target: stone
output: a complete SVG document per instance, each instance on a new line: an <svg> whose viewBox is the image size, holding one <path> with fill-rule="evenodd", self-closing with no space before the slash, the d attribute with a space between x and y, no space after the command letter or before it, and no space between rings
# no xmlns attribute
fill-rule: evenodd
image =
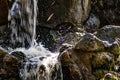
<svg viewBox="0 0 120 80"><path fill-rule="evenodd" d="M84 22L85 30L90 33L94 33L95 32L99 29L100 25L100 21L98 17L91 13L89 16L89 19L88 17L87 21Z"/></svg>
<svg viewBox="0 0 120 80"><path fill-rule="evenodd" d="M0 64L1 66L3 62L3 58L8 54L7 50L6 50L1 47L0 48Z"/></svg>
<svg viewBox="0 0 120 80"><path fill-rule="evenodd" d="M118 54L119 56L120 52L120 48L119 44L114 42L109 48L109 51L114 54Z"/></svg>
<svg viewBox="0 0 120 80"><path fill-rule="evenodd" d="M25 61L26 57L26 56L23 52L19 51L15 51L11 53L10 54L16 57L20 62Z"/></svg>
<svg viewBox="0 0 120 80"><path fill-rule="evenodd" d="M16 57L12 55L6 55L3 60L4 63L6 67L11 66L17 66L18 65L18 61L17 57Z"/></svg>
<svg viewBox="0 0 120 80"><path fill-rule="evenodd" d="M6 79L9 80L20 80L19 71L20 67L19 66L18 60L19 61L15 56L9 54L5 56L3 60L4 65L3 63L3 69L5 70L6 74L4 74L2 73L3 76L2 77L1 76L2 80Z"/></svg>
<svg viewBox="0 0 120 80"><path fill-rule="evenodd" d="M102 76L103 78L105 74L109 71L113 70L113 69L115 62L115 58L113 57L116 57L112 54L108 52L97 52L99 53L94 53L92 56L91 60L92 74L98 79L102 78ZM107 71L107 72L106 73L106 71Z"/></svg>
<svg viewBox="0 0 120 80"><path fill-rule="evenodd" d="M72 45L65 43L63 43L62 46L61 45L59 52L60 50L60 54L61 53L65 50L71 47L72 47Z"/></svg>
<svg viewBox="0 0 120 80"><path fill-rule="evenodd" d="M91 0L91 9L92 7L91 12L97 16L100 20L100 27L102 27L106 25L120 25L119 20L120 22L120 13L119 12L120 8L119 3L120 5L120 0L114 1L116 0Z"/></svg>
<svg viewBox="0 0 120 80"><path fill-rule="evenodd" d="M104 77L99 80L119 80L120 78L119 74L115 72L109 71L111 72L106 73Z"/></svg>
<svg viewBox="0 0 120 80"><path fill-rule="evenodd" d="M55 51L59 49L60 49L61 46L65 43L66 43L70 45L75 45L84 34L84 32L82 28L80 28L76 27L71 24L63 23L65 24L63 24L52 29L51 28L43 27L45 26L41 27L42 26L37 27L38 32L37 30L36 34L37 32L36 36L37 38L37 42L41 42L44 46L44 47L49 49L49 50L54 52Z"/></svg>
<svg viewBox="0 0 120 80"><path fill-rule="evenodd" d="M107 43L111 45L105 45L108 44L98 38L94 35L90 33L89 33L85 35L84 35L79 42L75 46L71 46L69 49L68 46L65 50L61 51L61 54L59 55L59 59L61 63L63 75L64 80L80 80L84 79L87 80L85 79L92 80L98 80L102 79L105 75L111 71L115 72L116 74L117 72L115 70L114 68L118 68L116 70L119 71L120 63L119 63L120 61L118 60L117 59L119 55L119 45L116 43L111 43L113 44ZM74 78L74 76L79 77L79 79ZM71 75L74 75L72 78ZM90 43L91 41L92 43L91 45ZM77 75L78 73L80 75ZM75 74L76 72L77 74ZM92 45L92 48L91 46ZM66 75L67 74L69 75Z"/></svg>
<svg viewBox="0 0 120 80"><path fill-rule="evenodd" d="M104 46L103 42L94 35L90 33L89 33L85 35L84 35L80 41L75 45L75 49L85 51L99 51L104 50L105 46Z"/></svg>
<svg viewBox="0 0 120 80"><path fill-rule="evenodd" d="M70 53L66 50L67 51L63 51L59 57L60 61L62 65L61 64L63 76L63 80L82 80L82 76L80 72L79 71L78 65L77 67L76 65L72 60L70 56Z"/></svg>
<svg viewBox="0 0 120 80"><path fill-rule="evenodd" d="M39 10L38 17L39 15L38 20L39 25L38 23L38 25L50 27L54 27L63 23L70 22L74 24L75 25L80 25L83 21L87 19L90 11L90 0L67 0L69 1L62 0L56 1L58 0L54 1L56 0L39 0L38 3L39 5L38 6Z"/></svg>
<svg viewBox="0 0 120 80"><path fill-rule="evenodd" d="M120 35L120 26L108 25L104 26L103 28L99 29L95 35L100 39L104 41L109 41L107 42L112 43L116 40L120 45L119 41Z"/></svg>

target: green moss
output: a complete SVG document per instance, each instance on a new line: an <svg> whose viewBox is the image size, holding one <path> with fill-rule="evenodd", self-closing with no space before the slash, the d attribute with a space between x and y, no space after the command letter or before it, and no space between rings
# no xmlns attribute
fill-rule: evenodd
<svg viewBox="0 0 120 80"><path fill-rule="evenodd" d="M116 74L110 73L106 73L108 74L105 74L105 76L99 80L119 80Z"/></svg>
<svg viewBox="0 0 120 80"><path fill-rule="evenodd" d="M114 58L114 55L108 53L103 52L99 53L93 54L91 64L93 70L101 69L108 70L112 70L112 69L114 65L114 60L115 62Z"/></svg>

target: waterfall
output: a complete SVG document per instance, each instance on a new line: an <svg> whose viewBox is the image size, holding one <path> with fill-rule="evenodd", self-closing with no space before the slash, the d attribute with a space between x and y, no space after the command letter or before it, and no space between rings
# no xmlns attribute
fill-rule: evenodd
<svg viewBox="0 0 120 80"><path fill-rule="evenodd" d="M30 46L34 44L34 42L36 30L37 14L37 0L16 0L13 4L13 5L10 11L9 10L9 14L8 18L10 22L9 27L11 30L11 42L13 45L20 44L19 48L20 47L25 47L29 45L30 45Z"/></svg>
<svg viewBox="0 0 120 80"><path fill-rule="evenodd" d="M15 45L17 49L12 50L15 51L20 51L26 54L26 59L23 63L22 61L22 66L19 73L22 80L62 80L62 78L60 66L58 59L57 61L58 53L52 53L43 47L41 44L35 43L36 28L37 16L37 0L16 0L13 4L12 8L9 11L8 19L9 21L9 27L11 31L10 38L11 43L14 47ZM25 47L28 47L29 45L30 47L26 49ZM21 48L22 47L24 48Z"/></svg>

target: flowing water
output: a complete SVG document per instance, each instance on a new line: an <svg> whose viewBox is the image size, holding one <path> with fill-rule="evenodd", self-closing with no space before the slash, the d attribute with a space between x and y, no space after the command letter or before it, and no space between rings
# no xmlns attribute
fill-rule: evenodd
<svg viewBox="0 0 120 80"><path fill-rule="evenodd" d="M35 37L36 24L37 20L36 17L37 19L37 0L16 0L13 5L9 13L8 20L9 18L10 22L9 26L11 30L12 34L11 32L11 43L14 44L18 43L22 44L19 46L25 47L29 45L31 45L29 46L33 45Z"/></svg>
<svg viewBox="0 0 120 80"><path fill-rule="evenodd" d="M27 57L25 61L23 62L22 63L23 67L20 70L20 76L22 80L62 80L61 69L60 70L60 65L57 58L58 57L58 53L52 53L43 47L41 44L35 43L36 28L37 18L37 0L16 0L13 5L10 11L9 12L8 19L10 22L9 27L11 30L10 39L11 37L11 43L14 45L21 45L17 47L24 47L22 48L18 48L12 51L22 51ZM24 48L27 46L29 45L31 46L27 49Z"/></svg>

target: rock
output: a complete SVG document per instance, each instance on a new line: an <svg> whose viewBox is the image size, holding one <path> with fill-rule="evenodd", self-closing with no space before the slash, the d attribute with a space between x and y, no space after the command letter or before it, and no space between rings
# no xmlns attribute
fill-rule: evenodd
<svg viewBox="0 0 120 80"><path fill-rule="evenodd" d="M88 17L90 10L91 6L90 8L90 0L67 0L69 1L61 0L57 1L51 0L47 1L49 0L40 0L42 1L38 1L39 15L38 13L39 18L38 16L39 25L43 26L54 27L58 25L66 22L70 22L76 25L78 25L84 21Z"/></svg>
<svg viewBox="0 0 120 80"><path fill-rule="evenodd" d="M99 53L94 53L91 60L92 73L96 78L96 79L100 80L99 79L105 76L105 74L109 72L110 71L114 71L114 69L115 59L116 59L114 55L108 52L97 52Z"/></svg>
<svg viewBox="0 0 120 80"><path fill-rule="evenodd" d="M115 72L111 72L113 71L106 73L104 77L101 79L99 80L119 80L120 78L119 74Z"/></svg>
<svg viewBox="0 0 120 80"><path fill-rule="evenodd" d="M109 51L114 54L118 54L119 56L120 52L120 48L119 44L114 42L109 48Z"/></svg>
<svg viewBox="0 0 120 80"><path fill-rule="evenodd" d="M70 76L74 74L74 71L76 73L75 76L80 76L78 80L82 80L82 79L89 80L99 80L103 78L107 73L111 71L115 72L117 72L113 70L115 70L114 67L118 67L117 68L116 70L119 71L119 67L120 61L118 60L117 59L118 58L119 54L119 45L116 43L114 43L110 44L108 41L108 44L98 38L94 35L90 33L89 33L85 35L84 35L80 41L74 46L76 47L72 46L68 48L67 46L66 49L61 51L62 52L59 57L59 59L61 63L63 74L63 76L64 80L72 80L70 79L74 80L74 77L73 75L73 77ZM69 75L65 75L67 74L69 73ZM118 61L116 63L116 60ZM119 64L115 64L117 63L118 63ZM76 80L78 79L75 78ZM110 45L108 45L109 43ZM71 69L72 66L72 70ZM80 74L78 75L77 75L78 74ZM72 71L73 70L73 72Z"/></svg>
<svg viewBox="0 0 120 80"><path fill-rule="evenodd" d="M80 72L79 71L78 65L77 67L76 65L72 60L68 51L63 51L65 52L62 52L60 56L59 55L62 66L63 80L82 80L82 76Z"/></svg>
<svg viewBox="0 0 120 80"><path fill-rule="evenodd" d="M10 54L14 56L20 61L20 62L25 61L26 57L26 56L23 52L19 51L15 51Z"/></svg>
<svg viewBox="0 0 120 80"><path fill-rule="evenodd" d="M37 27L38 32L37 30L36 34L37 32L36 40L37 38L37 42L41 42L44 46L45 47L49 49L50 51L54 51L58 50L63 43L66 43L71 45L75 45L81 37L81 35L82 37L84 33L82 32L84 32L82 28L79 28L72 25L72 24L65 23L52 29L51 28L43 27L45 26L41 27L42 26Z"/></svg>
<svg viewBox="0 0 120 80"><path fill-rule="evenodd" d="M105 46L104 46L103 42L94 35L89 33L89 34L84 35L80 41L76 44L75 49L85 51L97 51L104 50Z"/></svg>
<svg viewBox="0 0 120 80"><path fill-rule="evenodd" d="M85 30L90 33L96 32L99 28L100 26L100 22L99 18L95 16L95 15L91 13L88 19L86 19L88 20L84 22Z"/></svg>
<svg viewBox="0 0 120 80"><path fill-rule="evenodd" d="M18 65L18 61L17 57L16 57L12 55L6 55L3 60L4 63L6 67L11 66L17 66Z"/></svg>
<svg viewBox="0 0 120 80"><path fill-rule="evenodd" d="M60 54L61 53L65 50L71 47L72 47L72 45L65 43L63 43L62 46L61 45L59 52L60 50Z"/></svg>
<svg viewBox="0 0 120 80"><path fill-rule="evenodd" d="M86 79L91 80L95 80L95 78L91 73L91 63L90 65L91 61L90 63L91 60L90 60L92 56L90 55L92 55L90 52L90 54L86 52L87 53L83 53L76 50L73 49L75 48L69 48L67 49L61 53L60 58L59 58L61 62L62 67L63 75L64 80L81 80L85 79L86 80Z"/></svg>
<svg viewBox="0 0 120 80"><path fill-rule="evenodd" d="M1 47L0 47L0 65L2 65L4 56L5 57L5 55L7 55L8 53L6 50ZM0 67L1 67L1 66Z"/></svg>
<svg viewBox="0 0 120 80"><path fill-rule="evenodd" d="M109 43L113 43L116 39L117 41L120 45L119 41L120 35L120 26L106 25L108 26L105 26L96 32L98 33L94 34L100 39L106 41L108 41Z"/></svg>
<svg viewBox="0 0 120 80"><path fill-rule="evenodd" d="M119 12L120 8L119 3L120 5L120 0L114 1L116 0L91 0L91 9L92 7L91 12L94 13L100 20L100 26L102 27L106 25L120 25L119 20L120 22L120 13Z"/></svg>
<svg viewBox="0 0 120 80"><path fill-rule="evenodd" d="M0 0L0 25L5 25L6 24L8 20L7 21L8 13L8 7L7 0ZM4 10L3 11L3 9L4 9Z"/></svg>
<svg viewBox="0 0 120 80"><path fill-rule="evenodd" d="M12 80L12 79L15 80L20 80L19 71L19 67L18 62L19 60L14 56L9 54L5 56L3 60L3 64L4 62L3 67L3 68L6 72L6 74L3 74L2 78L1 76L2 80L6 79L9 80L9 79Z"/></svg>

